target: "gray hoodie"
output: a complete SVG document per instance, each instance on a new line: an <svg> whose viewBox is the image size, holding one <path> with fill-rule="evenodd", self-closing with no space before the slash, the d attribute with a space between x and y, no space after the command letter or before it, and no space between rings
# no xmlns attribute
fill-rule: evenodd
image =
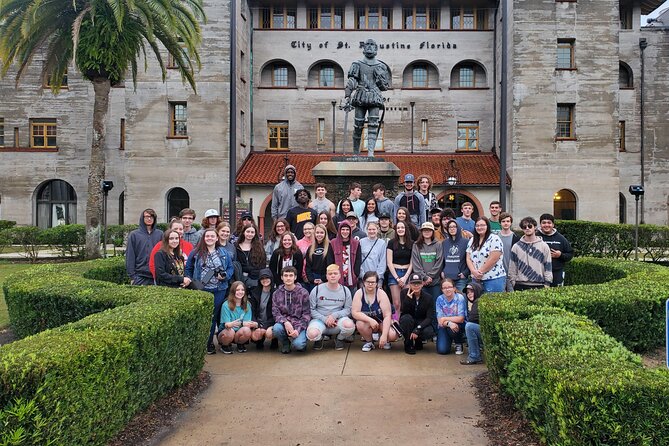
<svg viewBox="0 0 669 446"><path fill-rule="evenodd" d="M153 276L149 268L149 259L151 251L156 244L162 240L163 235L163 231L155 228L156 223L154 219L153 229L150 234L144 222L144 210L139 217L139 228L131 232L128 237L126 252L126 269L129 277L134 282L137 277L144 277L153 280Z"/></svg>
<svg viewBox="0 0 669 446"><path fill-rule="evenodd" d="M293 194L304 187L297 181L297 173L296 168L292 165L287 165L284 170L284 179L275 186L272 195L271 214L273 219L285 218L289 210L298 205ZM285 172L289 169L293 169L295 172L295 179L293 182L289 182L285 177Z"/></svg>

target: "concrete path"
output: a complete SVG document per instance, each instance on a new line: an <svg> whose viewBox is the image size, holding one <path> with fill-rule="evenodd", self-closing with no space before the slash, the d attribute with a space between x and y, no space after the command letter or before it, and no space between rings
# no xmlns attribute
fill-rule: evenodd
<svg viewBox="0 0 669 446"><path fill-rule="evenodd" d="M324 350L283 355L275 351L256 352L255 347L243 354L224 355L220 353L207 357L205 368L212 376L211 384L195 406L180 416L173 428L153 443L163 446L180 445L332 445L345 444L444 445L463 444L470 446L487 445L488 441L483 431L475 426L482 410L475 397L471 379L486 368L482 365L464 367L458 363L464 356L438 356L432 343L414 356L406 355L398 342L391 351L375 350L367 353L361 352L361 342L357 341L342 351L334 351L331 342L325 344Z"/></svg>

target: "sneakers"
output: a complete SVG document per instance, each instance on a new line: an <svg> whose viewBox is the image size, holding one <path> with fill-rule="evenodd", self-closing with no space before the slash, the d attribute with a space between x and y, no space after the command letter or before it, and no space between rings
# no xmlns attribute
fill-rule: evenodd
<svg viewBox="0 0 669 446"><path fill-rule="evenodd" d="M255 342L256 350L264 350L264 340L260 340L260 341Z"/></svg>
<svg viewBox="0 0 669 446"><path fill-rule="evenodd" d="M315 350L319 351L323 349L323 340L321 339L322 340L314 341L313 348Z"/></svg>
<svg viewBox="0 0 669 446"><path fill-rule="evenodd" d="M216 348L214 344L212 343L207 345L207 349L206 353L209 355L217 354L216 353Z"/></svg>
<svg viewBox="0 0 669 446"><path fill-rule="evenodd" d="M380 334L378 333L372 333L372 339L374 342L378 342L379 338L380 338Z"/></svg>
<svg viewBox="0 0 669 446"><path fill-rule="evenodd" d="M367 342L363 345L362 350L364 352L368 352L374 349L375 347L374 343L372 342Z"/></svg>
<svg viewBox="0 0 669 446"><path fill-rule="evenodd" d="M462 355L464 352L463 345L461 344L455 344L455 354L458 355Z"/></svg>
<svg viewBox="0 0 669 446"><path fill-rule="evenodd" d="M222 353L227 354L232 354L233 352L231 345L222 345L220 348Z"/></svg>
<svg viewBox="0 0 669 446"><path fill-rule="evenodd" d="M344 340L340 340L339 338L335 338L335 350L340 351L344 349L345 348L345 344Z"/></svg>
<svg viewBox="0 0 669 446"><path fill-rule="evenodd" d="M282 343L281 348L281 353L283 354L287 354L291 353L291 346L289 342L284 342L286 343Z"/></svg>
<svg viewBox="0 0 669 446"><path fill-rule="evenodd" d="M245 344L237 344L237 352L239 353L243 353L247 352L247 348L246 348Z"/></svg>
<svg viewBox="0 0 669 446"><path fill-rule="evenodd" d="M415 350L418 351L422 351L423 349L423 341L419 339L417 339L414 341L415 345Z"/></svg>
<svg viewBox="0 0 669 446"><path fill-rule="evenodd" d="M392 348L392 344L390 342L386 342L383 347L384 350L390 350Z"/></svg>
<svg viewBox="0 0 669 446"><path fill-rule="evenodd" d="M460 363L462 365L472 365L481 364L484 362L481 360L473 360L467 359L465 360L461 360Z"/></svg>
<svg viewBox="0 0 669 446"><path fill-rule="evenodd" d="M409 341L404 343L404 350L406 354L413 355L417 354L416 353L416 352L413 341Z"/></svg>

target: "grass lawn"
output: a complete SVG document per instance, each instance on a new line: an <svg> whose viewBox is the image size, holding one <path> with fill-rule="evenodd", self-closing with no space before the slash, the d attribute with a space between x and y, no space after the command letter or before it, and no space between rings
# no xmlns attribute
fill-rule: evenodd
<svg viewBox="0 0 669 446"><path fill-rule="evenodd" d="M7 276L16 272L21 271L28 268L33 266L27 263L10 263L0 262L0 330L6 327L9 323L9 318L6 303L4 297L4 293L1 286Z"/></svg>

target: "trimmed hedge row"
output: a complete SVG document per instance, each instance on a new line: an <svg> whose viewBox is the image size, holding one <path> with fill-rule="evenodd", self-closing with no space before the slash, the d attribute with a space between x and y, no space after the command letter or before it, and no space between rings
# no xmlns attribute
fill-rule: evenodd
<svg viewBox="0 0 669 446"><path fill-rule="evenodd" d="M664 343L664 302L669 296L669 270L662 267L634 262L582 258L571 261L567 276L591 285L578 285L555 289L508 294L480 300L481 328L485 342L487 365L492 375L514 399L544 441L550 445L652 445L669 444L669 371L644 369L640 357L627 349L645 350ZM596 283L602 280L613 280L608 283Z"/></svg>
<svg viewBox="0 0 669 446"><path fill-rule="evenodd" d="M104 444L126 425L132 416L172 388L183 384L196 376L204 364L204 348L210 325L211 299L210 294L159 287L134 287L81 278L81 270L90 277L119 279L122 262L115 257L72 267L56 265L39 266L7 279L4 288L12 323L20 336L40 332L0 348L0 444L24 445L33 444Z"/></svg>

